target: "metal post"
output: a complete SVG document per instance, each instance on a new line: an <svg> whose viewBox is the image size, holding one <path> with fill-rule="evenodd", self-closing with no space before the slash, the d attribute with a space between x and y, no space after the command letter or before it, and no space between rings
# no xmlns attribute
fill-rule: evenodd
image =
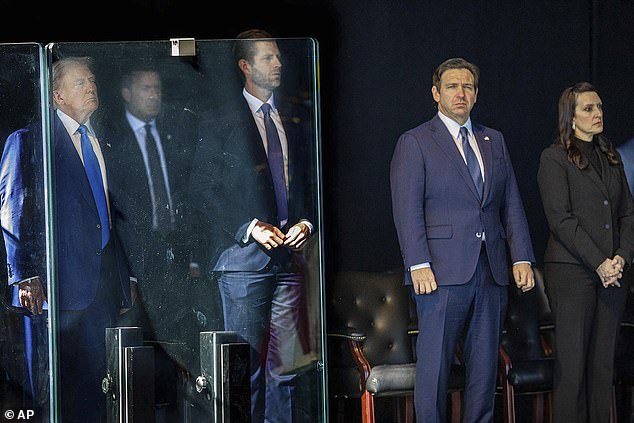
<svg viewBox="0 0 634 423"><path fill-rule="evenodd" d="M102 388L107 400L107 423L155 423L154 407L155 390L154 383L154 347L143 346L143 332L141 327L118 327L106 329L107 374L102 380Z"/></svg>
<svg viewBox="0 0 634 423"><path fill-rule="evenodd" d="M234 332L222 331L200 332L200 349L201 371L202 375L197 378L196 385L198 392L204 394L211 404L212 414L212 423L251 423L250 355L250 346Z"/></svg>

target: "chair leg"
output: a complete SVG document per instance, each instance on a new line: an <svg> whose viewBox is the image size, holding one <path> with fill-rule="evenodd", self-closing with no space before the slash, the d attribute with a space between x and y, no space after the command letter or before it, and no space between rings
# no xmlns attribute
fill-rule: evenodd
<svg viewBox="0 0 634 423"><path fill-rule="evenodd" d="M345 398L341 397L340 396L337 400L336 423L344 423L346 419L345 416L345 402L346 404Z"/></svg>
<svg viewBox="0 0 634 423"><path fill-rule="evenodd" d="M546 411L545 409L546 420L548 423L552 423L553 421L553 393L549 391L546 395Z"/></svg>
<svg viewBox="0 0 634 423"><path fill-rule="evenodd" d="M544 420L544 394L536 394L533 398L533 423L542 423Z"/></svg>
<svg viewBox="0 0 634 423"><path fill-rule="evenodd" d="M451 409L451 423L461 423L462 403L462 391L455 391L450 393Z"/></svg>
<svg viewBox="0 0 634 423"><path fill-rule="evenodd" d="M362 423L375 423L374 404L374 397L368 391L364 391L361 398L362 406Z"/></svg>
<svg viewBox="0 0 634 423"><path fill-rule="evenodd" d="M393 402L394 408L395 421L401 423L401 422L408 423L414 423L413 396L411 395L405 395L403 396L395 397Z"/></svg>
<svg viewBox="0 0 634 423"><path fill-rule="evenodd" d="M623 412L623 421L626 422L631 419L632 409L632 395L633 391L631 386L624 386L624 393L622 402L623 406L622 408Z"/></svg>
<svg viewBox="0 0 634 423"><path fill-rule="evenodd" d="M610 407L609 422L612 423L617 423L617 418L616 397L616 393L614 385L612 388L611 406Z"/></svg>
<svg viewBox="0 0 634 423"><path fill-rule="evenodd" d="M405 398L405 420L404 418L405 423L414 423L414 402L413 395L407 395Z"/></svg>
<svg viewBox="0 0 634 423"><path fill-rule="evenodd" d="M505 419L505 423L515 423L515 413L514 394L514 390L513 386L506 381L504 381L503 389L504 407Z"/></svg>

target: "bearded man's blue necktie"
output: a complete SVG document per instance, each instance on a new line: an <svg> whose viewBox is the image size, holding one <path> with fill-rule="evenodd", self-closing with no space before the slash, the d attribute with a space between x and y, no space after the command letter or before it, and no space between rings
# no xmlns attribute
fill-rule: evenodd
<svg viewBox="0 0 634 423"><path fill-rule="evenodd" d="M465 156L467 167L476 188L478 194L478 198L482 201L483 185L483 180L482 175L478 161L474 151L471 146L468 140L468 131L466 127L460 127L460 134L463 150Z"/></svg>
<svg viewBox="0 0 634 423"><path fill-rule="evenodd" d="M77 130L81 135L81 146L84 166L97 208L100 220L102 235L102 249L106 246L109 240L110 232L109 224L108 209L103 182L100 166L91 144L85 125L81 125Z"/></svg>
<svg viewBox="0 0 634 423"><path fill-rule="evenodd" d="M288 219L288 209L286 193L286 185L284 167L284 159L280 140L277 128L270 115L271 107L268 103L264 103L261 107L264 117L264 123L266 132L267 144L268 160L273 180L277 207L278 225L283 226Z"/></svg>

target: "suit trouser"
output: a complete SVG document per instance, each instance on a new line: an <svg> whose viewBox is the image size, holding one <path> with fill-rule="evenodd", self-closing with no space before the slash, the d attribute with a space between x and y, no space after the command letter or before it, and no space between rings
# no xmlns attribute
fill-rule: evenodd
<svg viewBox="0 0 634 423"><path fill-rule="evenodd" d="M61 310L59 314L59 360L60 380L58 384L60 390L62 423L89 422L99 423L106 421L106 398L101 389L101 380L106 374L105 328L115 326L120 306L120 282L115 276L114 254L111 247L106 247L102 255L102 271L95 299L85 310Z"/></svg>
<svg viewBox="0 0 634 423"><path fill-rule="evenodd" d="M23 335L24 349L24 358L23 362L25 373L19 381L22 385L22 389L24 408L48 408L49 402L49 396L48 335L48 310L44 309L42 314L27 314L21 317L21 325L20 329ZM19 301L19 291L18 286L12 286L12 305L15 307L21 307Z"/></svg>
<svg viewBox="0 0 634 423"><path fill-rule="evenodd" d="M555 342L554 421L560 423L608 422L612 394L614 358L618 331L627 296L627 281L623 278L621 287L604 288L597 274L581 265L562 263L546 263L544 268L546 286L555 325Z"/></svg>
<svg viewBox="0 0 634 423"><path fill-rule="evenodd" d="M431 294L413 295L416 304L419 332L416 344L416 354L415 411L417 423L441 423L446 421L448 385L449 374L459 339L463 339L463 355L466 374L463 406L465 423L493 421L499 339L507 302L507 286L501 286L495 283L483 244L475 273L465 285L443 285Z"/></svg>
<svg viewBox="0 0 634 423"><path fill-rule="evenodd" d="M251 346L251 396L252 422L269 422L274 423L297 422L296 415L298 411L294 409L294 398L297 394L296 383L298 376L295 371L294 358L302 352L300 332L304 297L304 278L302 274L282 272L278 265L260 272L226 272L221 275L218 282L223 302L223 311L225 322L225 330L238 332Z"/></svg>

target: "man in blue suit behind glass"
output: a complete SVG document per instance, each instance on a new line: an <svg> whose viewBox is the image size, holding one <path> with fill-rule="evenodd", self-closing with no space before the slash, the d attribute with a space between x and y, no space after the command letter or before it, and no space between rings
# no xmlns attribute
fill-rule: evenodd
<svg viewBox="0 0 634 423"><path fill-rule="evenodd" d="M89 119L99 106L95 77L91 70L92 59L84 57L67 57L54 62L52 76L52 96L55 110L52 117L53 135L52 144L55 181L54 192L57 261L58 327L61 411L63 422L104 422L106 417L105 397L101 390L101 380L106 373L105 352L105 328L115 325L122 306L129 304L129 279L125 259L119 247L115 232L111 230L107 172L100 143ZM42 199L34 198L35 169L42 169L41 134L39 126L29 126L10 135L5 145L0 187L2 202L2 224L6 247L9 282L15 289L14 301L35 314L41 314L47 295L43 255L32 254L33 235L43 228L42 207L32 207L34 203L42 204Z"/></svg>
<svg viewBox="0 0 634 423"><path fill-rule="evenodd" d="M472 123L470 113L477 99L479 68L460 57L443 62L434 72L431 91L439 111L433 119L400 135L391 163L391 184L393 215L406 271L405 284L410 286L416 305L419 330L416 348L415 410L417 422L445 422L448 378L456 347L462 336L462 348L466 370L466 381L464 395L464 422L493 422L499 336L506 311L508 278L507 244L513 264L513 276L518 287L527 292L535 285L531 264L534 258L525 214L508 152L502 134L495 130Z"/></svg>

